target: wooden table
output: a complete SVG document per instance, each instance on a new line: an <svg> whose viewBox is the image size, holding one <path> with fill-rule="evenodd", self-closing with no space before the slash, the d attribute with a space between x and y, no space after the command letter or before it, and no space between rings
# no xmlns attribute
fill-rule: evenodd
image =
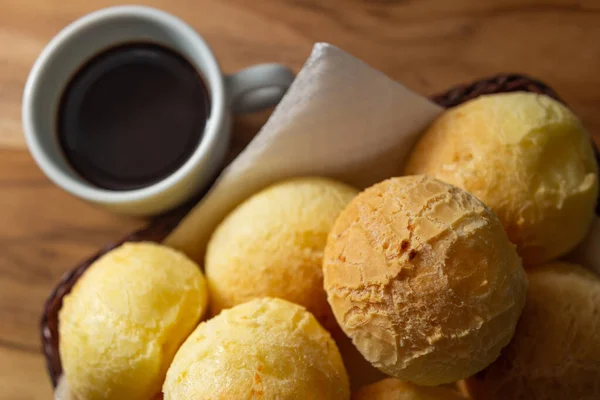
<svg viewBox="0 0 600 400"><path fill-rule="evenodd" d="M226 73L254 63L281 62L299 70L315 42L328 41L354 54L420 93L433 94L455 84L502 72L524 72L544 80L557 90L583 120L592 133L600 139L600 0L454 0L389 1L328 0L270 1L248 0L149 0L137 2L162 8L188 21L211 43ZM20 122L21 93L30 67L45 44L60 28L89 11L122 2L111 0L1 0L0 8L0 191L0 399L51 399L51 390L40 351L38 321L44 299L63 273L100 246L143 224L141 220L118 217L73 198L53 186L39 170L25 149ZM234 146L242 147L269 115L264 113L237 119Z"/></svg>

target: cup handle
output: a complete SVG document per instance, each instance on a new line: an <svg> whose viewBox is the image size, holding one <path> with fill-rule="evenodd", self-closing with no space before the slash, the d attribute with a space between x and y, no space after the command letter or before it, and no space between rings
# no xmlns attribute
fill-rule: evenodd
<svg viewBox="0 0 600 400"><path fill-rule="evenodd" d="M294 74L289 68L279 64L260 64L242 70L226 77L226 81L228 96L232 110L237 113L246 113L256 111L276 105L281 99L295 78Z"/></svg>

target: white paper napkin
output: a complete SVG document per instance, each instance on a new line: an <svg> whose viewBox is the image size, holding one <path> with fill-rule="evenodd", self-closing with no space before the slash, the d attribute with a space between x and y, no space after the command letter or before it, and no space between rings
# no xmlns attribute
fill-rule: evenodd
<svg viewBox="0 0 600 400"><path fill-rule="evenodd" d="M283 179L299 176L322 176L334 178L361 188L400 174L403 162L419 134L443 109L411 91L349 54L329 44L320 43L315 45L312 53L291 87L264 127L242 153L224 170L211 190L180 224L166 240L165 244L179 249L198 261L202 262L205 246L214 228L235 206L260 189Z"/></svg>
<svg viewBox="0 0 600 400"><path fill-rule="evenodd" d="M63 374L59 379L56 387L54 393L54 400L77 400L75 396L71 392L66 379Z"/></svg>

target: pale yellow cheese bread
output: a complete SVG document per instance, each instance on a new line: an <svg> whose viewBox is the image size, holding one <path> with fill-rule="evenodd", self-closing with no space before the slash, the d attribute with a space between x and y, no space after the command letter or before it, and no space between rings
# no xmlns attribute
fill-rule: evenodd
<svg viewBox="0 0 600 400"><path fill-rule="evenodd" d="M510 93L483 96L445 112L426 130L410 156L405 174L427 174L470 191L490 207L497 214L526 266L545 262L565 254L582 240L592 220L598 189L598 169L594 156L590 137L577 117L565 106L547 96L530 93Z"/></svg>
<svg viewBox="0 0 600 400"><path fill-rule="evenodd" d="M214 316L222 310L258 297L279 297L304 306L331 330L335 323L323 289L322 258L327 236L337 216L349 201L359 192L355 189L339 182L321 178L301 178L287 181L274 185L254 195L234 210L220 225L213 234L208 246L205 267L211 299L210 306Z"/></svg>
<svg viewBox="0 0 600 400"><path fill-rule="evenodd" d="M181 253L166 247L149 243L127 243L109 252L94 263L77 282L72 292L65 297L63 306L59 314L59 338L62 366L72 392L79 400L113 399L148 400L160 391L167 369L179 346L194 328L206 309L207 299L206 282L198 266Z"/></svg>
<svg viewBox="0 0 600 400"><path fill-rule="evenodd" d="M290 400L302 399L321 400L348 400L350 396L349 381L339 351L330 335L305 308L281 299L261 298L228 309L212 319L199 325L181 347L168 371L163 390L165 400L204 400L267 399Z"/></svg>

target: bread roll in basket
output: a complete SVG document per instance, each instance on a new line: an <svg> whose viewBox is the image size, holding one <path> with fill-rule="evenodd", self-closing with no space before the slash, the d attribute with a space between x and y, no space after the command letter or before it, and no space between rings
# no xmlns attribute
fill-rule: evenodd
<svg viewBox="0 0 600 400"><path fill-rule="evenodd" d="M92 263L105 253L125 242L146 241L161 242L177 225L193 204L187 204L166 215L157 218L150 222L148 226L104 247L87 259L72 268L60 281L51 293L45 303L41 320L41 339L48 372L53 385L55 387L62 372L62 367L58 347L58 315L64 296L70 292L75 283ZM479 80L469 84L457 86L441 94L431 97L434 102L443 107L448 108L456 106L481 95L509 92L524 91L544 94L559 100L556 93L544 83L523 75L515 74L504 74L490 78ZM596 161L600 160L599 154L596 149ZM600 212L597 206L596 213Z"/></svg>

